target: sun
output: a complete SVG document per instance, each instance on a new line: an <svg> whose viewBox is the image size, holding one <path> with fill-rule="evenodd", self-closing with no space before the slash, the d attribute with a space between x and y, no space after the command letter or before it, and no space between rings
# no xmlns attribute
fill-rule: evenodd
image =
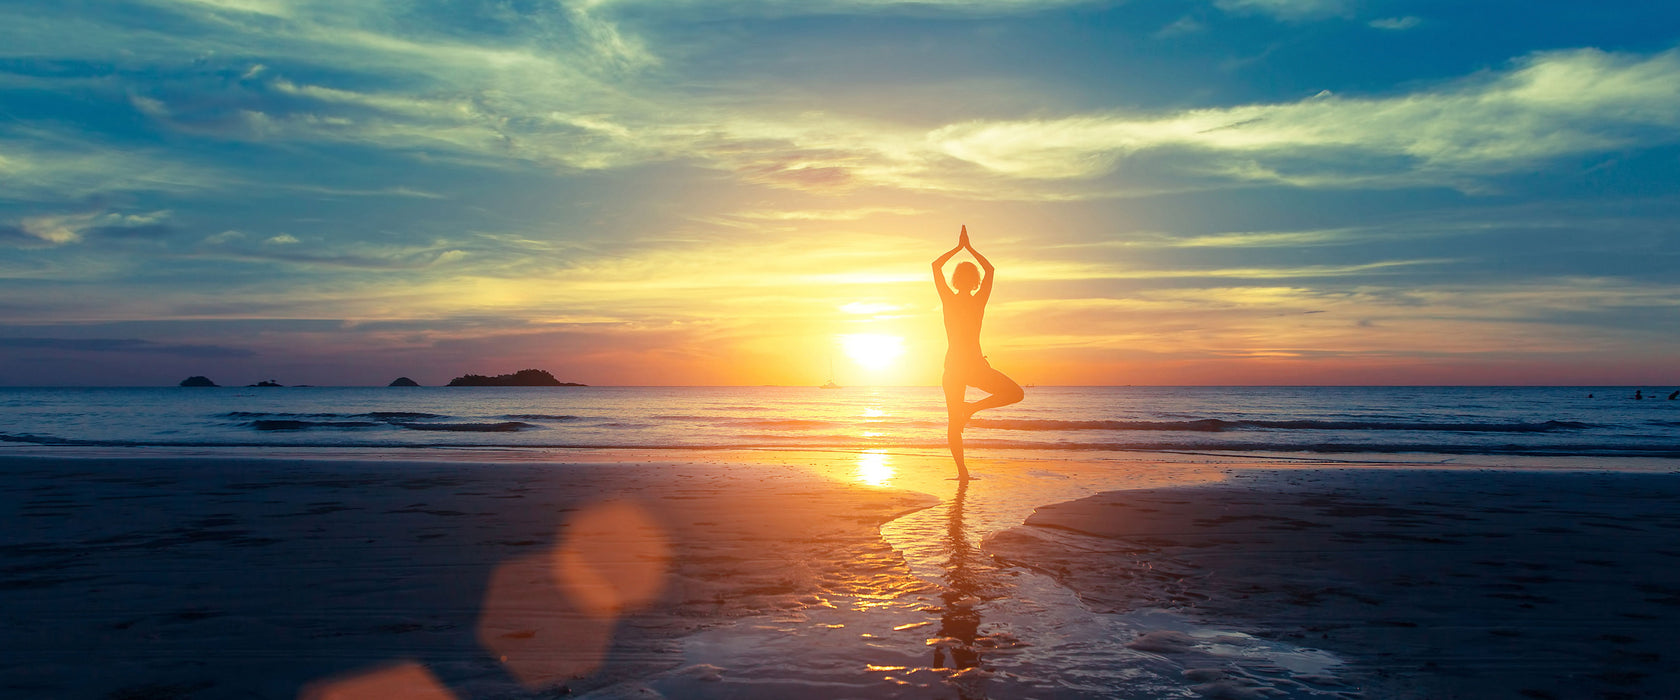
<svg viewBox="0 0 1680 700"><path fill-rule="evenodd" d="M876 370L884 369L894 364L898 358L904 354L903 337L880 334L851 334L839 336L846 355L857 364L867 369Z"/></svg>

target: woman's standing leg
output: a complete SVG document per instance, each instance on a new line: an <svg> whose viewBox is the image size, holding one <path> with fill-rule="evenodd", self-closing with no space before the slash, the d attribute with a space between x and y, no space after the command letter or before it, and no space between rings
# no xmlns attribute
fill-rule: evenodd
<svg viewBox="0 0 1680 700"><path fill-rule="evenodd" d="M965 402L966 382L947 371L942 381L948 412L948 443L957 468L959 482L969 480L969 475L964 461L962 432L970 414L969 407Z"/></svg>

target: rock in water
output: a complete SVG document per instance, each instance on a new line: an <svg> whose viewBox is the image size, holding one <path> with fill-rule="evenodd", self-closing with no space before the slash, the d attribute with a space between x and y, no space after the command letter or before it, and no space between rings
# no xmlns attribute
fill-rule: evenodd
<svg viewBox="0 0 1680 700"><path fill-rule="evenodd" d="M389 387L416 387L420 386L417 382L405 376L406 377L399 377L388 384Z"/></svg>
<svg viewBox="0 0 1680 700"><path fill-rule="evenodd" d="M182 387L218 387L218 385L208 378L204 376L195 375L182 380L178 385Z"/></svg>

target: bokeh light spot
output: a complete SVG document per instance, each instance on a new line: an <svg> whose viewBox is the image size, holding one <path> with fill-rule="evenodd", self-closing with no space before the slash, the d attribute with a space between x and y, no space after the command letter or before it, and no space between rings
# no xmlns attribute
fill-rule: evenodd
<svg viewBox="0 0 1680 700"><path fill-rule="evenodd" d="M492 575L477 630L479 642L528 688L549 685L594 672L604 660L618 616L651 603L662 591L671 550L662 528L642 507L624 500L595 505L578 513L567 522L560 545L550 551L518 558L499 566Z"/></svg>
<svg viewBox="0 0 1680 700"><path fill-rule="evenodd" d="M315 682L303 687L298 700L386 700L392 698L402 698L406 700L456 700L454 696L426 668L415 662L404 662L376 670L356 673L342 677Z"/></svg>

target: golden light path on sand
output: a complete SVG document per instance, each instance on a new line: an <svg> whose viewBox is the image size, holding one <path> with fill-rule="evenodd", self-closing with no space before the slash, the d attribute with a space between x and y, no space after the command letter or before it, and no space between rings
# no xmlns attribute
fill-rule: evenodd
<svg viewBox="0 0 1680 700"><path fill-rule="evenodd" d="M866 489L901 490L933 495L932 506L914 510L882 525L880 550L828 568L813 596L682 638L675 669L602 691L613 697L642 688L665 695L727 697L731 688L828 687L843 696L909 693L913 697L1024 697L1056 689L1064 697L1166 697L1184 690L1182 667L1125 644L1145 630L1171 629L1207 638L1206 653L1228 661L1323 671L1340 663L1329 655L1266 642L1237 632L1204 629L1164 611L1150 610L1138 616L1094 615L1068 590L1045 576L995 560L980 547L988 535L1020 524L1035 507L1113 489L1217 481L1235 460L1214 459L1179 462L1164 470L1158 455L1136 454L1072 461L1050 452L974 460L975 481L957 483L941 450L860 449L708 452L703 461L738 467L794 468ZM579 584L547 567L548 559L511 562L500 570L485 606L481 634L514 675L534 689L589 672L604 661L612 622L621 608L619 589L641 589L646 575L618 575L659 560L657 548L629 546L646 537L579 543L574 532L560 549L589 554L591 575ZM367 678L339 678L312 697L352 700ZM379 680L412 684L425 678L399 667ZM595 643L579 655L576 631L597 628ZM642 459L659 451L612 453L605 461ZM626 533L644 528L603 526L578 531ZM605 504L610 516L636 521ZM599 597L606 605L585 605Z"/></svg>
<svg viewBox="0 0 1680 700"><path fill-rule="evenodd" d="M870 486L881 487L890 486L895 471L891 464L891 457L885 449L867 449L857 455L856 480Z"/></svg>

